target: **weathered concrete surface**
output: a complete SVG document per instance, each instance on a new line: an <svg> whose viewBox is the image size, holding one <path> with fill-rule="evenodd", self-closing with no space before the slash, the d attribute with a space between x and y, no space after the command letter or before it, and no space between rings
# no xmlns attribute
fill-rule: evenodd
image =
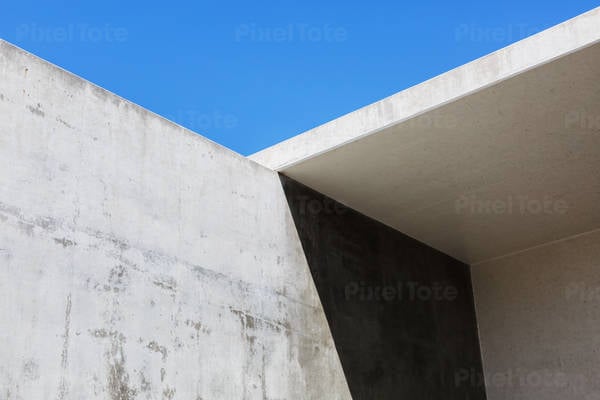
<svg viewBox="0 0 600 400"><path fill-rule="evenodd" d="M465 375L483 376L469 266L332 200L287 177L281 176L284 188L333 336L352 395L355 400L395 400L400 399L423 400L436 399L455 400L485 400L485 390L482 380L479 385L464 384Z"/></svg>
<svg viewBox="0 0 600 400"><path fill-rule="evenodd" d="M521 253L473 266L472 273L488 398L492 400L524 399L533 400L558 400L571 399L594 400L600 399L600 333L600 230L538 247ZM463 384L480 384L472 374Z"/></svg>
<svg viewBox="0 0 600 400"><path fill-rule="evenodd" d="M346 399L351 398L277 174L43 61L0 40L0 327L0 399Z"/></svg>

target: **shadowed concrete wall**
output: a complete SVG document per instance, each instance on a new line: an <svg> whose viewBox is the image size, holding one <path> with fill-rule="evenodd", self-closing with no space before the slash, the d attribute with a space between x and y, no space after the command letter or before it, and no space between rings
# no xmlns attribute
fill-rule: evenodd
<svg viewBox="0 0 600 400"><path fill-rule="evenodd" d="M540 400L558 400L571 399L600 400L600 374L598 368L600 364L600 300L600 230L536 248L521 253L473 266L472 273L488 397L491 400L517 399Z"/></svg>
<svg viewBox="0 0 600 400"><path fill-rule="evenodd" d="M332 333L352 395L355 400L409 399L413 400L434 399L485 400L485 386L460 384L464 374L482 375L481 363L469 266L458 261L330 199L283 175L282 182Z"/></svg>
<svg viewBox="0 0 600 400"><path fill-rule="evenodd" d="M0 41L0 378L0 399L322 399L350 399L349 392L277 174L24 52Z"/></svg>

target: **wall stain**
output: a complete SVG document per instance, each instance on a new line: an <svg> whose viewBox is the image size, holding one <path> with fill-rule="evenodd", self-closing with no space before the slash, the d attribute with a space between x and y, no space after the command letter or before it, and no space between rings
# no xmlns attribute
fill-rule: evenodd
<svg viewBox="0 0 600 400"><path fill-rule="evenodd" d="M39 102L36 107L34 107L31 105L27 105L27 109L32 113L35 115L42 117L45 117L45 113L41 110L41 105Z"/></svg>
<svg viewBox="0 0 600 400"><path fill-rule="evenodd" d="M64 370L68 365L68 353L70 334L71 313L72 305L71 294L67 295L67 300L65 312L65 327L64 336L63 349L61 355L61 366Z"/></svg>
<svg viewBox="0 0 600 400"><path fill-rule="evenodd" d="M167 387L163 392L163 399L168 400L170 400L174 398L176 390L173 388L171 388Z"/></svg>
<svg viewBox="0 0 600 400"><path fill-rule="evenodd" d="M122 292L126 290L129 284L129 276L126 268L121 264L119 264L110 270L109 274L108 281L102 288L106 291L111 291L115 293Z"/></svg>
<svg viewBox="0 0 600 400"><path fill-rule="evenodd" d="M76 246L77 244L76 242L69 240L65 238L53 238L54 242L61 245L65 248L73 246Z"/></svg>
<svg viewBox="0 0 600 400"><path fill-rule="evenodd" d="M72 303L71 298L70 292L67 298L65 313L64 334L63 346L61 354L61 380L59 386L59 391L57 397L58 400L63 400L68 392L68 384L66 380L66 371L68 364L68 354L70 334L71 314Z"/></svg>
<svg viewBox="0 0 600 400"><path fill-rule="evenodd" d="M9 261L12 257L11 253L9 249L6 249L0 248L0 257L1 257L8 261L8 259Z"/></svg>
<svg viewBox="0 0 600 400"><path fill-rule="evenodd" d="M181 265L190 269L196 276L198 280L204 281L208 280L231 286L235 286L241 291L250 294L259 293L263 295L271 294L301 305L318 310L317 306L289 297L285 291L257 286L239 279L233 279L228 275L213 270L208 268L190 263L184 260L155 251L131 246L127 240L106 232L84 227L77 227L69 223L49 217L37 217L33 219L24 217L20 208L0 202L0 213L15 217L18 223L26 224L21 228L33 236L34 227L38 227L47 232L55 232L60 228L72 232L79 232L96 239L110 243L119 251L134 249L141 252L145 262L154 264ZM176 286L176 282L170 278L166 281L157 280L156 285L166 290L172 291L174 296ZM121 254L116 254L117 259L122 263L135 269L139 269L136 263L129 260ZM289 329L289 324L274 321L274 325L279 325L285 329Z"/></svg>
<svg viewBox="0 0 600 400"><path fill-rule="evenodd" d="M20 230L28 236L33 236L34 229L35 227L33 224L21 221L19 221L19 226Z"/></svg>
<svg viewBox="0 0 600 400"><path fill-rule="evenodd" d="M266 353L264 345L262 347L262 355L261 362L262 360L261 369L261 375L260 373L261 384L262 398L264 399L268 399L267 393L266 374Z"/></svg>
<svg viewBox="0 0 600 400"><path fill-rule="evenodd" d="M74 129L75 128L68 123L62 119L58 117L57 116L56 121L62 124L68 128L70 129Z"/></svg>
<svg viewBox="0 0 600 400"><path fill-rule="evenodd" d="M41 228L46 231L50 231L52 232L56 230L58 225L58 223L55 219L51 217L46 216L44 217L38 217L34 219L33 224Z"/></svg>
<svg viewBox="0 0 600 400"><path fill-rule="evenodd" d="M101 339L110 338L110 348L105 354L107 361L108 378L106 383L111 400L133 400L137 394L137 390L129 386L129 375L126 370L125 366L126 360L125 354L123 349L123 345L126 341L126 337L121 332L104 328L98 328L88 331L91 336ZM149 387L149 383L144 385L145 377L142 381L142 390Z"/></svg>
<svg viewBox="0 0 600 400"><path fill-rule="evenodd" d="M129 375L126 370L125 366L126 362L126 357L123 348L126 338L121 332L104 328L96 328L88 331L91 336L101 339L110 338L110 349L105 353L107 361L107 368L108 372L107 387L111 400L133 400L137 394L137 390L129 386ZM150 390L150 383L146 381L142 373L140 373L141 379L141 390L144 391Z"/></svg>
<svg viewBox="0 0 600 400"><path fill-rule="evenodd" d="M21 210L17 207L6 204L0 202L0 211L1 211L7 214L14 216L18 218L22 218Z"/></svg>
<svg viewBox="0 0 600 400"><path fill-rule="evenodd" d="M250 360L256 359L260 355L260 372L258 376L260 380L260 389L262 393L261 398L268 399L267 393L266 372L266 348L264 343L257 343L257 336L255 332L257 328L264 327L270 328L278 332L284 331L289 337L289 328L282 327L283 324L274 324L270 321L259 319L245 312L230 308L231 312L239 317L242 327L242 338L248 345L248 352L249 356L244 367L244 385L247 390L245 378L245 374L252 374L256 373L256 366L252 364ZM247 398L247 393L244 393L244 398Z"/></svg>
<svg viewBox="0 0 600 400"><path fill-rule="evenodd" d="M125 342L126 340L125 336L120 332L115 330L107 330L104 328L98 328L100 329L96 329L90 330L88 331L90 335L95 337L98 338L106 338L110 337L116 340L121 343Z"/></svg>
<svg viewBox="0 0 600 400"><path fill-rule="evenodd" d="M53 217L38 217L34 219L28 219L23 216L21 210L17 207L11 206L0 202L0 212L4 214L0 216L3 221L8 221L7 215L16 218L16 223L20 230L21 230L29 236L33 236L34 230L37 227L45 231L53 232L57 229L58 223Z"/></svg>
<svg viewBox="0 0 600 400"><path fill-rule="evenodd" d="M111 348L106 354L107 358L108 378L107 385L111 400L133 400L137 394L137 390L133 388L129 387L129 375L125 369L126 359L122 344L125 342L125 337L121 334L111 334Z"/></svg>
<svg viewBox="0 0 600 400"><path fill-rule="evenodd" d="M40 376L39 366L35 360L31 359L29 359L23 366L23 373L24 377L30 380L37 380L41 377Z"/></svg>
<svg viewBox="0 0 600 400"><path fill-rule="evenodd" d="M208 335L212 332L209 328L203 326L201 322L197 322L189 319L185 321L185 323L188 327L192 327L196 332L195 337L199 345L200 338L200 334L203 333ZM191 337L194 338L194 336Z"/></svg>
<svg viewBox="0 0 600 400"><path fill-rule="evenodd" d="M174 293L176 292L177 284L175 280L173 278L169 277L162 277L155 279L153 282L154 285L163 289L171 292Z"/></svg>
<svg viewBox="0 0 600 400"><path fill-rule="evenodd" d="M130 247L126 240L124 240L118 239L114 237L110 237L108 238L110 242L121 250L123 251L129 249Z"/></svg>
<svg viewBox="0 0 600 400"><path fill-rule="evenodd" d="M142 371L139 372L140 378L140 390L143 392L149 392L151 389L151 383L148 381L147 381L145 376Z"/></svg>
<svg viewBox="0 0 600 400"><path fill-rule="evenodd" d="M269 328L277 332L285 332L288 337L291 333L291 327L288 321L276 321L268 320L251 315L249 313L229 307L230 311L234 314L238 316L242 322L243 326L251 329L255 329L256 327L261 326Z"/></svg>
<svg viewBox="0 0 600 400"><path fill-rule="evenodd" d="M165 361L167 357L168 353L167 349L163 346L159 345L156 341L150 341L146 347L154 352L161 353L162 357L162 360Z"/></svg>

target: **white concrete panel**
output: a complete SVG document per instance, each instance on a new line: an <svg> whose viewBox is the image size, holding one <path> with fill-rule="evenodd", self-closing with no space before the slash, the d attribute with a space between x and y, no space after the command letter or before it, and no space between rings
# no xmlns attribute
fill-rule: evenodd
<svg viewBox="0 0 600 400"><path fill-rule="evenodd" d="M11 399L318 399L350 399L349 392L277 174L0 40L0 327L0 397Z"/></svg>

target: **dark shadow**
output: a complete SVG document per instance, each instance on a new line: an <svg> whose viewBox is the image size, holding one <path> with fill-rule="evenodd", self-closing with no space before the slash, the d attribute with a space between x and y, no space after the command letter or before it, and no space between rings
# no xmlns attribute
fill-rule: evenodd
<svg viewBox="0 0 600 400"><path fill-rule="evenodd" d="M429 247L391 228L365 216L285 176L280 177L301 242L327 318L352 396L356 400L408 399L481 400L486 398L482 378L482 369L469 266Z"/></svg>

